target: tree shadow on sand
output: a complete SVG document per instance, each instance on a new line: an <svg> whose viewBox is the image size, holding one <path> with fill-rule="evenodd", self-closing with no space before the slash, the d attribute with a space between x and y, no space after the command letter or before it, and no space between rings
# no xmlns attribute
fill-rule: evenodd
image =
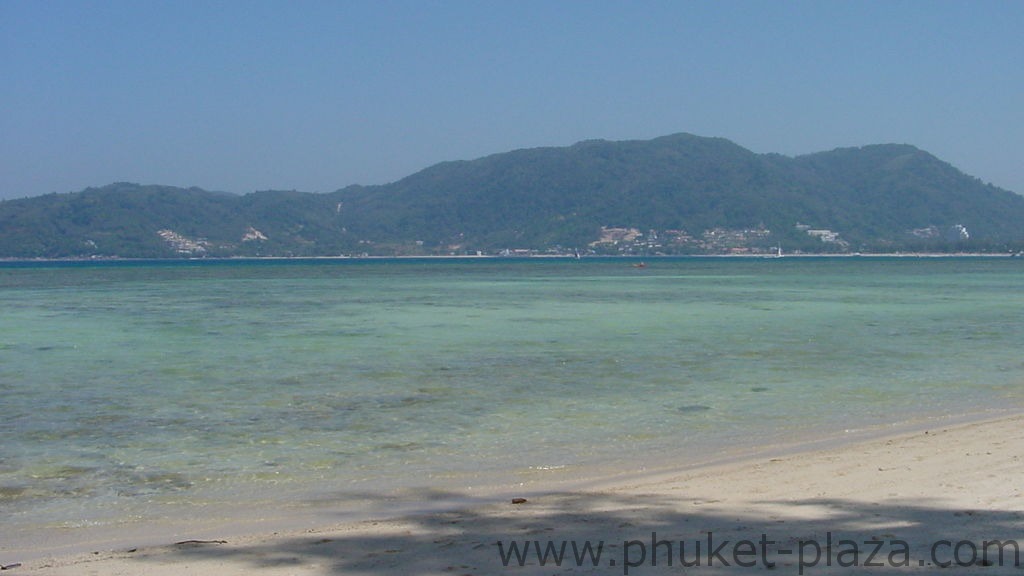
<svg viewBox="0 0 1024 576"><path fill-rule="evenodd" d="M1016 540L1024 546L1024 512L953 509L934 501L916 500L875 504L831 499L811 499L758 503L758 508L741 513L718 506L718 501L688 499L683 492L677 497L576 492L528 496L527 502L478 502L464 508L409 516L395 520L369 521L247 544L207 542L178 544L157 553L133 555L144 571L146 562L229 562L263 573L356 574L446 574L469 575L512 574L648 574L745 572L771 569L779 573L943 573L1024 574ZM444 500L458 495L426 490L420 496L425 501ZM368 495L348 494L331 501L330 505L342 511L348 498L364 500Z"/></svg>

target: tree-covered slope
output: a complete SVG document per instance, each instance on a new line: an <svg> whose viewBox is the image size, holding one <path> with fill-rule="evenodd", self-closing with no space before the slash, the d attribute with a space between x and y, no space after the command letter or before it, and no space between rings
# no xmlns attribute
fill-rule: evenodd
<svg viewBox="0 0 1024 576"><path fill-rule="evenodd" d="M429 243L455 242L467 238L487 246L504 244L537 247L550 244L584 245L597 237L601 226L700 230L716 226L751 227L782 218L772 201L779 198L797 200L791 193L790 176L774 164L725 140L679 135L642 142L585 141L570 147L521 150L473 161L442 163L388 186L347 190L339 194L346 207L344 219L349 229L376 239L413 235ZM792 209L805 213L806 208L795 204Z"/></svg>
<svg viewBox="0 0 1024 576"><path fill-rule="evenodd" d="M838 229L857 231L857 238L864 241L889 238L897 241L905 230L933 226L964 225L976 239L997 241L1022 238L1024 231L1021 208L1023 198L1016 194L987 185L929 154L910 145L876 145L860 148L847 148L795 158L794 164L808 169L820 177L827 187L820 191L835 208L833 219L829 224Z"/></svg>
<svg viewBox="0 0 1024 576"><path fill-rule="evenodd" d="M708 252L760 250L783 243L789 250L834 251L922 249L943 250L1021 250L1024 239L1024 197L987 185L923 151L908 145L881 145L841 149L792 158L775 154L756 154L724 139L680 134L644 141L586 141L568 147L519 150L472 160L440 163L387 186L351 186L327 195L269 190L240 196L181 188L119 184L72 193L0 202L0 257L158 257L259 255L302 256L350 254L440 253L510 249L586 248L613 228L640 232L646 250L661 252Z"/></svg>
<svg viewBox="0 0 1024 576"><path fill-rule="evenodd" d="M0 203L0 255L7 257L75 257L92 254L149 257L169 256L174 254L156 232L168 228L178 230L184 234L207 234L210 230L222 235L236 225L232 197L198 190L119 183L71 194L55 194Z"/></svg>
<svg viewBox="0 0 1024 576"><path fill-rule="evenodd" d="M418 239L430 244L471 244L486 247L501 245L535 247L550 245L582 246L596 238L602 226L632 227L643 231L681 229L695 235L716 227L735 229L764 227L773 231L775 241L812 249L821 243L795 227L799 222L816 229L836 230L853 246L887 248L923 244L911 231L932 226L941 231L958 224L965 225L978 245L1019 241L1024 235L1020 223L1024 217L1024 197L986 185L913 146L885 145L843 149L796 158L755 154L726 140L680 134L647 141L610 142L589 140L570 147L522 150L471 161L442 163L388 186L350 188L335 194L344 205L343 220L350 230L370 240ZM940 248L941 232L932 244Z"/></svg>
<svg viewBox="0 0 1024 576"><path fill-rule="evenodd" d="M326 196L293 192L258 192L241 197L198 189L118 183L71 194L55 194L0 203L0 257L31 258L71 258L92 256L150 258L190 256L277 255L316 255L331 248L340 254L344 235L336 228L336 212Z"/></svg>

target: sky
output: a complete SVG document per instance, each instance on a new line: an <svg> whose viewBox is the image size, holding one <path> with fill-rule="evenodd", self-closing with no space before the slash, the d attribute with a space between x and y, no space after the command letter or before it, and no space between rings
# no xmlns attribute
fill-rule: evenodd
<svg viewBox="0 0 1024 576"><path fill-rule="evenodd" d="M635 140L682 132L728 139L755 152L794 155L878 143L911 143L985 182L1024 194L1024 0L725 0L450 0L126 1L0 0L0 200L76 190L118 182L172 185L238 193L272 189L330 192L348 185L390 183L441 161L471 159L520 148L569 145L587 139Z"/></svg>

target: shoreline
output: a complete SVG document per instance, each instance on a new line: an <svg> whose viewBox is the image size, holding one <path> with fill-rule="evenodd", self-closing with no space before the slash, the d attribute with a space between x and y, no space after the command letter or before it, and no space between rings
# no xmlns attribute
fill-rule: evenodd
<svg viewBox="0 0 1024 576"><path fill-rule="evenodd" d="M499 255L495 254L465 255L408 255L386 256L375 255L359 256L346 255L326 256L261 256L162 258L110 257L84 258L20 258L0 257L0 264L95 263L146 263L253 262L282 261L288 262L315 261L435 260L595 260L724 259L742 259L763 260L811 258L830 258L843 259L850 258L909 259L942 258L1016 259L1022 257L1022 253L1008 252L904 252L882 253L804 253L789 253L779 256L770 253L748 254L665 254L643 255L582 255L578 258L572 254Z"/></svg>
<svg viewBox="0 0 1024 576"><path fill-rule="evenodd" d="M268 525L265 533L218 535L211 528L161 537L152 533L125 540L114 550L32 559L27 550L0 550L0 565L20 564L15 573L65 575L89 571L106 574L276 574L285 565L291 574L338 574L350 572L439 574L452 573L488 574L503 570L495 542L518 540L601 540L609 543L608 553L623 554L626 542L650 540L653 531L672 541L695 541L713 532L734 540L740 538L809 541L833 533L866 538L887 535L911 543L916 555L934 540L1021 539L1024 548L1024 495L1014 481L1024 474L1024 416L1017 414L959 422L946 420L913 423L890 430L870 430L862 437L785 446L691 467L671 467L585 482L569 488L521 490L522 503L512 505L510 494L468 496L453 505L452 493L419 494L436 505L431 509L309 526ZM577 566L540 567L534 557L519 573L567 573ZM777 553L774 557L783 567L789 558ZM638 560L640 545L635 545L630 561ZM621 565L608 573L623 573Z"/></svg>

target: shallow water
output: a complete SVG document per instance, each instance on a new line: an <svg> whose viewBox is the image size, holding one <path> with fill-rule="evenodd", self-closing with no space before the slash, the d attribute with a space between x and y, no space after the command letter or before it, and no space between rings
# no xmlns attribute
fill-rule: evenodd
<svg viewBox="0 0 1024 576"><path fill-rule="evenodd" d="M96 527L187 514L204 506L301 505L343 491L378 493L420 487L460 490L472 486L543 482L548 471L568 477L705 459L730 451L934 417L1020 408L1024 396L1024 262L1017 259L816 258L754 259L679 258L653 260L642 270L621 259L346 260L0 265L0 508L0 529Z"/></svg>

